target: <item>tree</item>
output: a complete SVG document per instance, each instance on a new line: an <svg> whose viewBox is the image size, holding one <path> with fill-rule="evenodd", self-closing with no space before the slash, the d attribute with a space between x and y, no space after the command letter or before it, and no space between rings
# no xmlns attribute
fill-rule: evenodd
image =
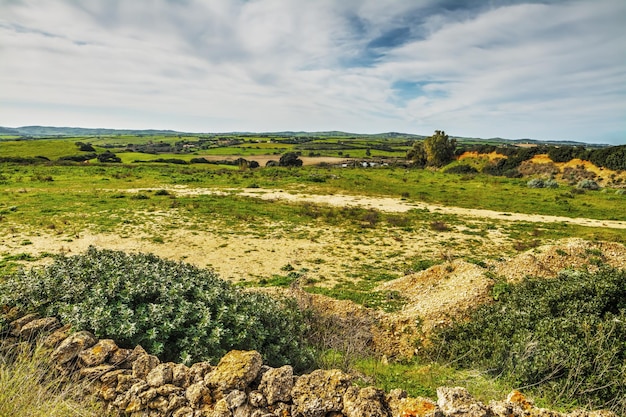
<svg viewBox="0 0 626 417"><path fill-rule="evenodd" d="M279 162L279 166L284 166L288 167L295 166L302 166L303 162L298 156L295 152L287 152L281 156Z"/></svg>
<svg viewBox="0 0 626 417"><path fill-rule="evenodd" d="M106 151L97 156L97 159L102 163L117 162L121 162L121 158L118 157L113 153L109 151Z"/></svg>
<svg viewBox="0 0 626 417"><path fill-rule="evenodd" d="M426 166L427 162L427 155L425 150L423 141L416 141L411 149L407 153L407 159L413 161L415 166L422 167Z"/></svg>
<svg viewBox="0 0 626 417"><path fill-rule="evenodd" d="M453 160L456 147L456 139L449 139L448 135L443 131L436 130L434 135L429 137L424 140L424 148L427 158L427 165L431 166L440 167L445 165Z"/></svg>

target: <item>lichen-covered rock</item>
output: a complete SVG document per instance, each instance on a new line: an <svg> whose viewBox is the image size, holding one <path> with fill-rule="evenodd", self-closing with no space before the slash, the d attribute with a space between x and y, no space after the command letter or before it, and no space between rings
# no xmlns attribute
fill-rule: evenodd
<svg viewBox="0 0 626 417"><path fill-rule="evenodd" d="M173 374L172 369L174 365L173 363L162 363L153 368L146 376L146 380L150 386L154 387L158 387L172 382L172 378Z"/></svg>
<svg viewBox="0 0 626 417"><path fill-rule="evenodd" d="M190 407L182 407L173 412L172 417L194 417L194 410Z"/></svg>
<svg viewBox="0 0 626 417"><path fill-rule="evenodd" d="M105 374L113 370L115 366L103 364L105 365L100 365L92 367L85 367L79 370L79 376L86 379L93 380L99 379Z"/></svg>
<svg viewBox="0 0 626 417"><path fill-rule="evenodd" d="M87 367L91 367L103 364L112 353L118 349L118 348L114 341L110 339L103 339L98 341L95 345L90 348L84 350L78 355L80 364Z"/></svg>
<svg viewBox="0 0 626 417"><path fill-rule="evenodd" d="M359 417L363 416L376 417L391 417L391 413L389 408L386 403L385 395L384 391L372 387L368 387L360 389L354 386L350 386L346 391L343 397L343 414L347 417Z"/></svg>
<svg viewBox="0 0 626 417"><path fill-rule="evenodd" d="M58 364L64 364L76 358L80 352L92 346L96 343L96 338L89 331L80 331L69 336L59 344L57 348L52 352L51 359Z"/></svg>
<svg viewBox="0 0 626 417"><path fill-rule="evenodd" d="M232 413L225 399L222 398L216 403L212 411L208 416L213 417L232 417Z"/></svg>
<svg viewBox="0 0 626 417"><path fill-rule="evenodd" d="M291 366L287 365L279 368L269 368L263 375L259 385L259 389L263 394L266 399L268 404L273 404L277 402L287 402L291 401L291 391L294 385L293 370Z"/></svg>
<svg viewBox="0 0 626 417"><path fill-rule="evenodd" d="M132 363L132 375L136 378L141 379L145 379L152 370L159 365L160 361L156 356L146 354L139 355L137 359Z"/></svg>
<svg viewBox="0 0 626 417"><path fill-rule="evenodd" d="M183 364L172 364L172 384L173 384L182 388L187 388L190 384L190 377L189 368Z"/></svg>
<svg viewBox="0 0 626 417"><path fill-rule="evenodd" d="M10 334L15 337L20 336L20 332L23 326L32 321L39 319L39 315L34 313L28 314L24 316L9 323Z"/></svg>
<svg viewBox="0 0 626 417"><path fill-rule="evenodd" d="M47 348L55 349L58 345L70 335L71 331L71 325L67 324L54 331L46 337L43 341L43 346Z"/></svg>
<svg viewBox="0 0 626 417"><path fill-rule="evenodd" d="M218 396L225 395L234 390L243 390L257 377L262 365L262 359L260 354L255 351L243 351L235 350L226 354L220 361L217 367L205 376L205 382L207 386L215 389Z"/></svg>
<svg viewBox="0 0 626 417"><path fill-rule="evenodd" d="M435 402L429 399L420 397L414 398L408 397L406 391L399 389L393 389L387 396L387 403L391 411L393 417L443 417L443 414Z"/></svg>
<svg viewBox="0 0 626 417"><path fill-rule="evenodd" d="M208 362L198 362L193 364L189 367L188 376L189 374L190 384L196 383L204 380L205 376L215 368Z"/></svg>
<svg viewBox="0 0 626 417"><path fill-rule="evenodd" d="M189 402L192 407L197 408L203 405L208 405L212 404L212 400L210 390L205 386L204 382L199 382L189 386L185 392L185 396Z"/></svg>
<svg viewBox="0 0 626 417"><path fill-rule="evenodd" d="M441 387L437 388L438 399L437 404L445 415L451 417L489 417L494 416L492 412L480 402L473 398L465 388L459 387L449 388L451 387Z"/></svg>
<svg viewBox="0 0 626 417"><path fill-rule="evenodd" d="M251 392L250 392L248 396L248 400L251 405L256 408L262 408L268 406L267 401L265 397L262 393L261 391L256 390Z"/></svg>
<svg viewBox="0 0 626 417"><path fill-rule="evenodd" d="M36 319L29 322L23 325L19 331L19 337L28 340L32 340L36 337L41 335L45 333L53 331L61 327L60 323L58 319L54 317L48 317L46 318Z"/></svg>
<svg viewBox="0 0 626 417"><path fill-rule="evenodd" d="M245 392L238 390L232 390L225 398L225 399L230 409L233 410L245 404L247 400L247 396Z"/></svg>
<svg viewBox="0 0 626 417"><path fill-rule="evenodd" d="M132 363L128 360L133 351L129 349L119 348L111 352L107 360L108 363L120 368L128 369L132 369Z"/></svg>
<svg viewBox="0 0 626 417"><path fill-rule="evenodd" d="M343 408L343 397L346 391L351 384L351 378L346 374L338 370L316 370L309 374L299 377L294 386L291 393L293 404L293 417L325 417L327 413L334 412L341 412Z"/></svg>

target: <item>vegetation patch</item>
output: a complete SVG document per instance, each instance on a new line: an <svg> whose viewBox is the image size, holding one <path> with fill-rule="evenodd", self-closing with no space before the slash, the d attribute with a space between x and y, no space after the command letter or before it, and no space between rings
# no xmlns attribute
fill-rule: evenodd
<svg viewBox="0 0 626 417"><path fill-rule="evenodd" d="M293 302L286 300L279 300L263 294L243 291L220 279L212 271L199 269L189 264L167 261L150 254L126 254L118 251L100 250L90 247L86 254L68 257L58 256L50 266L17 271L0 284L0 301L3 305L14 306L23 311L35 311L44 316L55 316L79 329L91 330L98 337L113 338L123 346L131 347L140 344L150 352L166 360L179 360L185 363L207 360L215 361L231 349L258 350L269 364L280 365L288 363L299 369L307 368L311 359L311 350L302 344L305 327L302 315Z"/></svg>
<svg viewBox="0 0 626 417"><path fill-rule="evenodd" d="M626 270L603 268L595 273L567 270L554 279L528 278L519 284L498 287L497 302L479 307L472 315L469 321L457 322L453 326L436 331L426 349L432 358L454 362L463 367L487 371L493 375L499 375L519 389L533 389L537 394L557 404L578 405L611 409L621 416L626 414L626 346L623 342L626 338Z"/></svg>

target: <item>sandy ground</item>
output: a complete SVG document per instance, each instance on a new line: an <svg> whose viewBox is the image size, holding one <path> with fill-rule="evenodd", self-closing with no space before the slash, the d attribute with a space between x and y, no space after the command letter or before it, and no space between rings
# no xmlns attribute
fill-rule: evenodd
<svg viewBox="0 0 626 417"><path fill-rule="evenodd" d="M283 190L262 189L258 188L221 190L181 187L171 187L167 190L180 195L222 194L233 193L243 196L259 198L265 200L278 200L294 202L309 202L315 204L324 204L341 207L351 206L375 209L386 212L405 212L415 209L482 219L492 219L516 222L525 222L548 223L560 222L582 226L626 229L626 221L599 220L584 218L573 218L561 216L522 214L480 209L471 209L416 202L409 202L398 198L345 195L340 194L330 195L318 195L294 193ZM142 192L141 188L129 191Z"/></svg>
<svg viewBox="0 0 626 417"><path fill-rule="evenodd" d="M23 231L0 234L0 254L28 253L36 255L46 252L76 254L85 251L89 246L134 252L149 252L173 260L183 260L199 266L214 268L223 278L236 281L253 280L286 274L284 267L289 263L297 271L304 271L306 279L316 280L317 285L331 285L346 280L365 264L397 276L404 276L409 259L451 259L466 256L481 258L502 254L504 245L511 244L498 229L489 230L486 237L465 234L460 226L448 232L438 232L427 229L412 232L382 227L362 230L360 234L348 233L340 227L325 227L324 231L313 225L288 233L283 233L281 225L267 225L269 233L257 233L252 227L246 231L245 226L225 231L223 225L211 225L198 229L185 227L185 220L171 213L150 213L143 225L129 226L115 234L107 233L95 233L85 230L71 236L43 231L31 232ZM267 200L306 202L339 206L357 206L389 212L405 212L412 209L424 209L434 212L460 215L469 220L479 222L488 219L512 222L563 222L588 226L616 228L626 228L626 222L604 221L476 210L408 202L397 198L373 197L345 195L312 195L265 189L222 190L191 188L177 185L169 189L171 193L190 195L230 193ZM163 226L181 225L174 229Z"/></svg>

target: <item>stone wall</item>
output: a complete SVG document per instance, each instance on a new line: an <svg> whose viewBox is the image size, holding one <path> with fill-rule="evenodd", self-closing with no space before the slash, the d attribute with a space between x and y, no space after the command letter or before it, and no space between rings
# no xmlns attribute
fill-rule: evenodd
<svg viewBox="0 0 626 417"><path fill-rule="evenodd" d="M463 388L439 387L437 402L424 398L410 398L403 390L394 390L388 393L373 387L359 387L354 385L351 376L338 370L316 370L308 374L297 376L289 365L274 369L263 365L261 355L254 351L232 351L225 355L215 367L204 361L190 366L174 363L164 363L138 346L133 349L119 348L113 340L105 339L98 340L88 331L71 332L69 326L62 326L56 318L39 318L34 315L28 315L10 323L10 335L3 340L4 345L37 340L51 350L51 357L55 368L64 375L88 381L89 390L105 403L113 415L139 417L381 417L490 417L544 416L557 417L614 417L612 413L604 411L589 412L581 411L565 414L537 408L519 392L514 391L503 401L492 402L486 405L476 400Z"/></svg>

